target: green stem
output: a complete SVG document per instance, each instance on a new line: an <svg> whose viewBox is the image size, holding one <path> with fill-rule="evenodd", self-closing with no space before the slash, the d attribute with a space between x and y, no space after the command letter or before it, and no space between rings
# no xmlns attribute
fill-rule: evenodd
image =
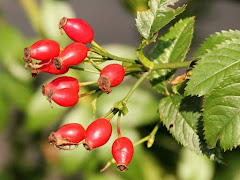
<svg viewBox="0 0 240 180"><path fill-rule="evenodd" d="M86 93L80 94L79 93L79 98L86 96L91 95L99 91L101 89L97 89L90 91Z"/></svg>
<svg viewBox="0 0 240 180"><path fill-rule="evenodd" d="M120 127L120 120L121 116L121 112L120 110L118 115L117 122L117 128L118 138L122 137Z"/></svg>
<svg viewBox="0 0 240 180"><path fill-rule="evenodd" d="M89 60L93 67L95 67L100 73L102 69L92 60L90 58Z"/></svg>
<svg viewBox="0 0 240 180"><path fill-rule="evenodd" d="M87 82L79 82L79 87L91 85L96 84L99 82L97 81L89 81Z"/></svg>
<svg viewBox="0 0 240 180"><path fill-rule="evenodd" d="M186 61L182 62L168 63L158 64L154 64L153 72L154 70L165 69L176 69L189 67L189 66L191 63L191 61Z"/></svg>
<svg viewBox="0 0 240 180"><path fill-rule="evenodd" d="M107 119L108 121L112 121L111 120L119 110L118 109L114 109L112 112L112 113Z"/></svg>
<svg viewBox="0 0 240 180"><path fill-rule="evenodd" d="M106 113L106 114L101 117L102 118L106 118L116 109L112 108Z"/></svg>
<svg viewBox="0 0 240 180"><path fill-rule="evenodd" d="M127 102L133 93L136 89L142 82L151 72L151 70L147 72L142 75L134 85L132 88L125 97L122 101L124 101L126 104Z"/></svg>
<svg viewBox="0 0 240 180"><path fill-rule="evenodd" d="M98 54L102 55L103 57L107 57L112 60L117 60L125 62L134 63L134 64L138 63L138 61L133 59L125 58L113 55L108 52L99 45L94 41L92 39L91 43L95 48L92 49L92 51L97 53ZM97 49L97 50L95 49L96 47Z"/></svg>
<svg viewBox="0 0 240 180"><path fill-rule="evenodd" d="M92 39L91 44L102 52L106 53L108 52L104 49L98 44L93 40Z"/></svg>
<svg viewBox="0 0 240 180"><path fill-rule="evenodd" d="M149 135L141 139L132 145L135 146L133 147L140 145L138 144L142 144L144 142L148 141L148 140L150 136Z"/></svg>
<svg viewBox="0 0 240 180"><path fill-rule="evenodd" d="M68 66L69 68L78 70L82 71L87 72L98 74L101 73L96 71L95 71L83 68L75 66Z"/></svg>

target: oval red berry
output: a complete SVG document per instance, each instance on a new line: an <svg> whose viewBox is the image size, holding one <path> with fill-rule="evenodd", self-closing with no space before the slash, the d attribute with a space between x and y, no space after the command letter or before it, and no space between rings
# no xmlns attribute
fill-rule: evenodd
<svg viewBox="0 0 240 180"><path fill-rule="evenodd" d="M88 127L85 134L85 139L84 146L87 150L91 150L91 149L99 147L107 143L110 137L111 137L112 131L112 126L110 122L106 119L102 118L100 118L91 123Z"/></svg>
<svg viewBox="0 0 240 180"><path fill-rule="evenodd" d="M126 171L128 169L127 166L130 162L133 156L134 150L134 148L132 142L126 137L121 137L117 139L116 139L113 144L112 147L112 154L114 159L116 160L117 164L117 168L121 171Z"/></svg>
<svg viewBox="0 0 240 180"><path fill-rule="evenodd" d="M86 58L88 50L86 46L82 43L78 42L76 42L69 45L63 50L59 56L54 58L53 62L56 69L60 70L62 66L65 66L76 65L80 63Z"/></svg>
<svg viewBox="0 0 240 180"><path fill-rule="evenodd" d="M79 98L78 94L75 90L67 88L63 89L53 90L50 91L52 92L48 93L48 97L47 97L49 101L53 100L55 103L61 106L65 107L69 107L73 106L78 103Z"/></svg>
<svg viewBox="0 0 240 180"><path fill-rule="evenodd" d="M43 95L47 95L49 92L49 90L54 90L68 88L75 90L78 94L79 90L79 83L77 79L72 77L64 76L60 77L59 77L50 82L50 83L43 85L42 89Z"/></svg>
<svg viewBox="0 0 240 180"><path fill-rule="evenodd" d="M65 149L69 150L69 148L64 146L77 145L84 139L85 134L85 130L81 124L77 123L68 123L70 124L66 124L59 128L60 129L56 132L52 132L49 137L49 142L57 148L60 149Z"/></svg>
<svg viewBox="0 0 240 180"><path fill-rule="evenodd" d="M114 87L120 84L123 80L125 76L125 71L123 67L119 64L110 64L103 68L100 74L98 81L99 88L103 90L104 92L108 93L112 92L111 91L110 87Z"/></svg>
<svg viewBox="0 0 240 180"><path fill-rule="evenodd" d="M60 47L59 44L55 41L47 39L43 39L36 42L28 48L26 48L24 49L24 53L23 57L26 62L27 62L30 57L34 59L44 61L48 61L53 58L59 55L60 51Z"/></svg>
<svg viewBox="0 0 240 180"><path fill-rule="evenodd" d="M60 30L61 28L65 31L69 38L73 40L73 41L80 42L85 44L89 43L93 40L94 34L94 33L90 25L85 21L81 19L75 18L68 18L64 17L60 20L59 25Z"/></svg>

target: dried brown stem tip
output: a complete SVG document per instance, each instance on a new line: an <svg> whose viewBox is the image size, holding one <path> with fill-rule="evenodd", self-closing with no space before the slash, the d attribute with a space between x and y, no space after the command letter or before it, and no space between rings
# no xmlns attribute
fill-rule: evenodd
<svg viewBox="0 0 240 180"><path fill-rule="evenodd" d="M29 48L27 46L25 49L24 47L23 56L23 60L28 63L31 63L32 61L31 56L30 58L30 53L31 53Z"/></svg>
<svg viewBox="0 0 240 180"><path fill-rule="evenodd" d="M62 138L57 136L55 132L52 132L49 136L49 143L52 145L56 148L60 150L60 149L63 150L72 150L76 148L77 148L78 144L79 143L73 143L66 140ZM71 146L73 146L74 144L75 148L71 148Z"/></svg>
<svg viewBox="0 0 240 180"><path fill-rule="evenodd" d="M65 17L63 17L59 22L59 29L61 29L67 22L67 18Z"/></svg>
<svg viewBox="0 0 240 180"><path fill-rule="evenodd" d="M92 149L92 148L88 143L84 142L83 145L85 149L91 151Z"/></svg>
<svg viewBox="0 0 240 180"><path fill-rule="evenodd" d="M31 72L32 77L35 78L36 78L39 73L38 69L33 69Z"/></svg>
<svg viewBox="0 0 240 180"><path fill-rule="evenodd" d="M118 163L117 168L119 171L124 172L128 170L128 167L126 165L122 164L119 164Z"/></svg>
<svg viewBox="0 0 240 180"><path fill-rule="evenodd" d="M53 60L54 67L58 70L61 70L62 64L59 58L55 57Z"/></svg>
<svg viewBox="0 0 240 180"><path fill-rule="evenodd" d="M68 18L64 17L59 21L59 25L60 33L63 35L62 27L67 23L67 19Z"/></svg>
<svg viewBox="0 0 240 180"><path fill-rule="evenodd" d="M42 85L42 95L43 93L44 97L46 92L45 85Z"/></svg>
<svg viewBox="0 0 240 180"><path fill-rule="evenodd" d="M47 100L51 103L52 98L54 93L54 92L51 88L51 91L50 89L47 95Z"/></svg>
<svg viewBox="0 0 240 180"><path fill-rule="evenodd" d="M111 83L109 78L105 76L100 76L98 80L98 84L100 89L103 89L101 90L108 94L111 93L112 90L110 88Z"/></svg>

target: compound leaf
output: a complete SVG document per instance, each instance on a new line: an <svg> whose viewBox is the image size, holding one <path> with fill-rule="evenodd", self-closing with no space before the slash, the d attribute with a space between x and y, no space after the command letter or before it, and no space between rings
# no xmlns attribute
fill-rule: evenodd
<svg viewBox="0 0 240 180"><path fill-rule="evenodd" d="M227 40L230 40L234 38L240 38L240 31L238 30L228 30L230 31L226 31L216 32L216 33L212 35L208 38L206 40L194 54L193 56L193 60L194 58L198 58L200 57L209 51L215 48L217 44L220 44Z"/></svg>
<svg viewBox="0 0 240 180"><path fill-rule="evenodd" d="M149 5L150 9L146 11L141 12L137 12L136 25L141 35L146 39L150 39L154 33L158 31L167 24L179 14L183 12L184 11L186 6L184 5L180 7L175 10L167 6L171 5L175 5L173 4L178 0L149 0Z"/></svg>
<svg viewBox="0 0 240 180"><path fill-rule="evenodd" d="M240 61L240 40L238 39L233 39L225 41L221 44L217 45L216 48L215 48L203 55L194 68L191 73L190 80L188 81L185 93L187 95L196 95L201 96L206 94L211 91L214 87L216 87L221 80L227 75L231 73L234 69L239 69Z"/></svg>
<svg viewBox="0 0 240 180"><path fill-rule="evenodd" d="M177 141L181 143L184 146L190 149L196 153L201 154L202 152L200 148L200 140L197 131L198 120L201 116L200 111L200 107L199 98L194 98L194 99L190 97L183 98L182 96L172 95L161 99L159 106L159 113L163 123Z"/></svg>
<svg viewBox="0 0 240 180"><path fill-rule="evenodd" d="M223 81L213 90L207 96L205 100L204 107L203 118L205 133L204 131L206 141L210 148L214 148L218 140L220 141L220 146L225 150L231 149L240 145L240 129L239 131L240 123L240 95L239 91L240 87L240 70L234 72L234 74L230 75L223 79Z"/></svg>
<svg viewBox="0 0 240 180"><path fill-rule="evenodd" d="M193 36L194 24L195 21L193 17L189 17L191 18L186 18L177 22L174 26L170 28L169 32L164 35L165 36L160 37L155 45L152 49L149 55L149 59L155 63L158 64L173 62L181 62L184 60L189 48ZM161 70L153 71L149 77L150 82L155 89L160 93L164 93L165 89L166 81L171 79L173 76L175 72L175 70L171 70L163 69Z"/></svg>

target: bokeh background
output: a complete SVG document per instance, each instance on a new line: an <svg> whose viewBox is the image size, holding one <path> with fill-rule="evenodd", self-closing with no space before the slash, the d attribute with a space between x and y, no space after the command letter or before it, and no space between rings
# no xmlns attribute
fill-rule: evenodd
<svg viewBox="0 0 240 180"><path fill-rule="evenodd" d="M56 131L61 125L72 122L79 122L85 126L108 111L114 103L122 99L136 80L128 76L121 87L116 87L111 94L101 96L97 102L97 112L95 118L91 106L94 96L83 97L78 104L71 108L62 108L53 103L53 109L41 93L41 84L50 82L56 76L41 74L35 79L31 78L30 70L25 70L22 55L23 48L29 46L34 42L40 39L47 38L55 40L63 47L72 42L64 35L60 35L58 28L58 22L63 16L83 18L93 27L95 34L95 41L102 45L110 52L120 56L134 58L134 52L141 38L135 26L136 11L147 10L147 0L106 0L102 1L94 0L83 1L77 0L0 0L0 143L0 179L6 180L19 179L50 180L54 179L61 180L69 179L92 180L98 179L133 180L178 180L236 180L240 179L240 153L239 149L222 153L224 164L218 164L202 156L198 156L184 148L175 141L162 125L159 130L153 148L147 149L145 143L136 147L134 156L127 172L123 173L117 171L114 164L103 173L98 172L111 158L111 144L117 136L116 129L116 119L112 119L114 128L113 135L107 145L89 152L81 147L71 151L58 151L48 144L48 136L52 131ZM188 56L189 58L194 51L209 35L222 30L240 29L239 19L240 15L240 0L181 0L177 4L188 4L186 11L175 20L189 16L196 16L194 39ZM121 121L122 134L128 137L134 142L149 134L158 120L157 107L160 97L146 82L139 87L129 101L128 107L130 112ZM94 80L98 76L83 72L71 70L66 75L77 77L80 81ZM81 92L88 92L91 88L81 88ZM160 35L166 31L171 24L160 32Z"/></svg>

